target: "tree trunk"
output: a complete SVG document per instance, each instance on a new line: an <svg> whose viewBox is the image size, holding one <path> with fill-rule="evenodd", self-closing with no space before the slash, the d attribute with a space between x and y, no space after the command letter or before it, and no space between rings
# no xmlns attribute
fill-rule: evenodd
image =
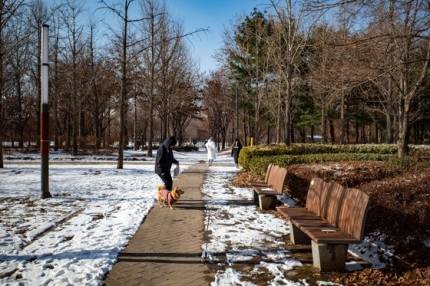
<svg viewBox="0 0 430 286"><path fill-rule="evenodd" d="M133 130L133 148L135 151L139 149L139 147L137 141L137 122L138 118L137 113L137 94L135 91L134 98L134 113Z"/></svg>
<svg viewBox="0 0 430 286"><path fill-rule="evenodd" d="M282 103L282 95L281 86L282 85L278 84L278 96L276 118L276 144L282 143L281 142L281 121Z"/></svg>
<svg viewBox="0 0 430 286"><path fill-rule="evenodd" d="M147 155L148 157L152 157L152 153L153 145L152 146L153 138L153 133L154 135L153 128L153 119L154 101L153 96L152 95L150 99L150 103L149 122L149 131L148 146Z"/></svg>
<svg viewBox="0 0 430 286"><path fill-rule="evenodd" d="M306 129L304 128L300 128L299 131L302 143L306 143Z"/></svg>
<svg viewBox="0 0 430 286"><path fill-rule="evenodd" d="M119 137L118 156L117 169L123 169L123 160L124 138L126 114L127 86L127 48L128 26L128 1L124 1L125 4L124 9L124 22L122 44L122 58L121 67L122 71L121 86L120 114L120 132Z"/></svg>
<svg viewBox="0 0 430 286"><path fill-rule="evenodd" d="M77 96L76 75L76 64L75 62L73 63L72 82L73 89L72 96L72 126L72 154L76 156L77 154L78 156L78 149L77 138L79 130L78 129L78 122L76 114L77 114Z"/></svg>
<svg viewBox="0 0 430 286"><path fill-rule="evenodd" d="M246 147L247 145L247 139L248 133L247 135L246 119L246 113L244 110L243 115L243 125L244 139L244 143Z"/></svg>
<svg viewBox="0 0 430 286"><path fill-rule="evenodd" d="M327 143L327 135L326 118L326 112L325 105L324 102L321 106L321 142L323 143Z"/></svg>
<svg viewBox="0 0 430 286"><path fill-rule="evenodd" d="M259 104L257 103L258 101L258 92L260 91L257 91L256 100L255 112L254 117L254 144L257 145L259 141L260 134L259 130L260 112Z"/></svg>
<svg viewBox="0 0 430 286"><path fill-rule="evenodd" d="M23 114L22 101L22 94L21 77L19 73L17 73L16 76L16 87L18 102L18 117L19 125L18 123L19 129L18 127L19 137L19 148L23 148L24 142L24 126L22 112Z"/></svg>
<svg viewBox="0 0 430 286"><path fill-rule="evenodd" d="M329 120L330 135L330 139L332 144L335 144L335 132L334 127L333 120Z"/></svg>
<svg viewBox="0 0 430 286"><path fill-rule="evenodd" d="M345 96L343 90L341 93L340 113L340 129L339 140L340 144L344 144L345 142L345 103Z"/></svg>
<svg viewBox="0 0 430 286"><path fill-rule="evenodd" d="M295 130L293 121L290 118L290 143L295 143ZM291 114L290 115L291 117Z"/></svg>
<svg viewBox="0 0 430 286"><path fill-rule="evenodd" d="M151 45L151 64L150 71L151 69L150 88L150 98L149 129L149 138L147 155L148 157L152 157L152 152L153 146L152 148L154 132L153 128L154 122L153 118L154 116L154 101L155 67L155 44L154 40L155 34L155 15L152 10L150 17L151 17L151 36L150 34L151 40L150 39Z"/></svg>
<svg viewBox="0 0 430 286"><path fill-rule="evenodd" d="M290 112L291 106L291 91L290 84L287 80L287 87L285 101L285 128L286 126L285 135L285 143L288 145L290 145L292 140L291 123L291 116Z"/></svg>
<svg viewBox="0 0 430 286"><path fill-rule="evenodd" d="M408 153L407 143L407 139L409 123L409 107L408 105L402 97L400 104L399 109L398 135L398 156L401 160L402 159L406 157Z"/></svg>
<svg viewBox="0 0 430 286"><path fill-rule="evenodd" d="M70 112L68 112L65 119L66 121L66 145L67 149L70 149L71 145L71 139L72 129L70 121L71 121L71 117Z"/></svg>
<svg viewBox="0 0 430 286"><path fill-rule="evenodd" d="M380 143L379 140L379 130L378 125L376 121L376 119L374 123L375 125L375 143Z"/></svg>
<svg viewBox="0 0 430 286"><path fill-rule="evenodd" d="M311 135L310 133L311 137L311 142L314 143L315 142L314 137L315 128L314 125L311 125Z"/></svg>
<svg viewBox="0 0 430 286"><path fill-rule="evenodd" d="M365 144L367 143L366 136L366 125L364 124L360 127L362 127L361 133L362 137L362 143Z"/></svg>
<svg viewBox="0 0 430 286"><path fill-rule="evenodd" d="M2 133L4 132L0 132L0 168L4 168L3 153L3 142ZM1 108L0 111L1 113Z"/></svg>
<svg viewBox="0 0 430 286"><path fill-rule="evenodd" d="M93 113L95 132L96 140L95 145L96 151L100 148L102 132L102 119L100 113L100 106L96 78L96 74L95 59L93 42L94 34L93 36L94 30L94 26L90 26L90 50L91 72L92 77L91 82L91 86L94 99L94 113ZM103 135L104 142L105 140Z"/></svg>
<svg viewBox="0 0 430 286"><path fill-rule="evenodd" d="M391 116L387 111L386 116L386 143L390 144L393 143L393 133L392 120Z"/></svg>
<svg viewBox="0 0 430 286"><path fill-rule="evenodd" d="M355 143L358 144L359 142L359 137L360 139L359 134L359 126L358 121L355 121Z"/></svg>
<svg viewBox="0 0 430 286"><path fill-rule="evenodd" d="M347 118L346 123L346 144L349 144L350 142L349 137L350 139L350 122Z"/></svg>
<svg viewBox="0 0 430 286"><path fill-rule="evenodd" d="M239 117L238 100L238 90L237 85L236 83L236 87L235 102L235 117L236 127L235 132L236 130L235 137L238 138L239 136Z"/></svg>

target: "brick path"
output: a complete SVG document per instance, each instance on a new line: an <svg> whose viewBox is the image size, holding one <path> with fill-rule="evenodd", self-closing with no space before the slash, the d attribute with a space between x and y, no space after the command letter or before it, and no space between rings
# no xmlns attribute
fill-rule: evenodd
<svg viewBox="0 0 430 286"><path fill-rule="evenodd" d="M185 193L176 206L175 210L155 206L148 215L125 250L120 254L117 262L105 280L106 285L196 285L208 285L213 279L214 275L205 264L201 263L201 247L203 243L204 225L204 204L202 200L200 189L203 183L205 173L207 169L205 164L197 164L184 171L175 181L174 184L184 189Z"/></svg>

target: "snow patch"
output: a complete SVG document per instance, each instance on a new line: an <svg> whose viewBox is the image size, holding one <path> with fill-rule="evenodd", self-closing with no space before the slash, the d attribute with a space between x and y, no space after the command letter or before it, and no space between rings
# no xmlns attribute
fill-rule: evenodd
<svg viewBox="0 0 430 286"><path fill-rule="evenodd" d="M209 241L202 246L203 251L202 255L204 260L217 263L226 268L217 272L213 285L254 285L251 278L265 273L272 275L268 285L308 285L300 282L293 282L285 278L284 273L296 267L303 266L300 262L292 258L289 251L285 249L284 239L289 233L289 225L282 219L278 218L272 214L259 212L253 202L253 195L250 189L232 187L230 183L237 170L234 166L220 166L214 165L209 168L209 172L202 189L207 208L206 213L205 226L209 234ZM241 271L239 266L245 262L252 270Z"/></svg>
<svg viewBox="0 0 430 286"><path fill-rule="evenodd" d="M50 170L50 183L53 199L40 200L40 167L35 164L20 164L8 164L6 168L0 170L0 213L2 220L0 227L0 284L17 285L101 285L106 274L116 261L119 252L124 248L154 204L155 200L155 187L162 182L153 171L153 165L127 165L125 169L118 170L108 164L91 164L83 165L75 164L53 165ZM190 156L189 160L181 159L187 164L180 164L183 169L203 158L204 153Z"/></svg>
<svg viewBox="0 0 430 286"><path fill-rule="evenodd" d="M387 235L377 232L371 233L364 237L363 241L359 244L350 244L348 249L349 253L355 256L365 260L370 263L372 268L379 269L384 268L394 255L393 246L389 246L384 243L386 236Z"/></svg>

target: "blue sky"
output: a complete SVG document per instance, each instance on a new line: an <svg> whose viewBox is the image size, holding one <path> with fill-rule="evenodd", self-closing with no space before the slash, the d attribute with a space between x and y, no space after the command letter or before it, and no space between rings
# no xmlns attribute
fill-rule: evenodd
<svg viewBox="0 0 430 286"><path fill-rule="evenodd" d="M203 33L198 36L193 36L189 41L189 45L196 61L200 63L202 71L214 70L218 64L214 58L215 52L223 46L223 34L225 30L230 27L237 17L246 15L250 13L254 7L261 6L262 1L254 0L167 0L167 4L172 16L179 20L182 20L186 31L191 31L200 28L209 28L208 32Z"/></svg>
<svg viewBox="0 0 430 286"><path fill-rule="evenodd" d="M191 54L203 72L207 72L216 69L217 65L216 59L214 59L214 54L223 46L223 33L225 29L230 27L237 17L247 15L251 12L254 7L258 7L264 9L264 4L268 1L260 0L165 0L170 13L175 20L182 22L186 33L201 28L208 28L209 30L198 35L191 36L187 41ZM98 6L98 0L87 0L85 3L87 17L94 17L94 12ZM100 30L107 29L104 24L100 22L98 29ZM119 3L123 0L108 0L109 3ZM97 18L102 17L103 12L97 11ZM134 6L138 11L138 4ZM99 38L103 36L99 34Z"/></svg>

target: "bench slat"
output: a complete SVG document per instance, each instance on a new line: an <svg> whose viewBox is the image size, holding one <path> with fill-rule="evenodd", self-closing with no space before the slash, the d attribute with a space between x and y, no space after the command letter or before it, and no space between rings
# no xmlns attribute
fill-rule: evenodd
<svg viewBox="0 0 430 286"><path fill-rule="evenodd" d="M326 213L324 217L328 222L334 226L338 226L338 222L339 214L343 199L344 195L346 189L338 183L334 182L330 183L330 191L327 197L327 200L325 209Z"/></svg>
<svg viewBox="0 0 430 286"><path fill-rule="evenodd" d="M297 218L292 221L293 223L294 224L302 230L302 231L308 228L333 228L333 226L326 221L320 218L321 217L316 217L314 218Z"/></svg>
<svg viewBox="0 0 430 286"><path fill-rule="evenodd" d="M277 172L277 176L275 181L274 181L272 185L274 190L279 194L282 194L283 192L285 182L287 175L287 169L285 168L278 168Z"/></svg>
<svg viewBox="0 0 430 286"><path fill-rule="evenodd" d="M282 206L277 208L277 211L284 217L292 220L296 218L313 218L318 217L312 212L311 212L304 208L294 208Z"/></svg>
<svg viewBox="0 0 430 286"><path fill-rule="evenodd" d="M269 174L270 176L271 169L273 166L273 164L269 164L266 172L264 181L267 185L269 178Z"/></svg>
<svg viewBox="0 0 430 286"><path fill-rule="evenodd" d="M278 173L278 171L280 167L276 165L273 165L271 168L268 178L267 183L269 184L267 185L273 186L274 182L275 183Z"/></svg>
<svg viewBox="0 0 430 286"><path fill-rule="evenodd" d="M300 229L310 237L314 241L318 243L337 244L344 244L357 243L361 240L355 238L349 234L337 228L333 227L301 227Z"/></svg>
<svg viewBox="0 0 430 286"><path fill-rule="evenodd" d="M345 193L344 202L340 210L339 219L339 228L343 231L351 234L355 239L361 240L363 236L366 213L369 199L368 195L361 191L357 189L348 189Z"/></svg>
<svg viewBox="0 0 430 286"><path fill-rule="evenodd" d="M306 201L306 209L316 214L316 215L320 215L321 211L320 210L320 204L321 194L324 182L322 179L318 178L314 178L311 182L308 191Z"/></svg>
<svg viewBox="0 0 430 286"><path fill-rule="evenodd" d="M251 181L250 184L251 186L260 187L269 187L268 181L269 181L270 172L273 165L274 164L269 164L268 168L267 168L264 181L258 180L260 181Z"/></svg>

